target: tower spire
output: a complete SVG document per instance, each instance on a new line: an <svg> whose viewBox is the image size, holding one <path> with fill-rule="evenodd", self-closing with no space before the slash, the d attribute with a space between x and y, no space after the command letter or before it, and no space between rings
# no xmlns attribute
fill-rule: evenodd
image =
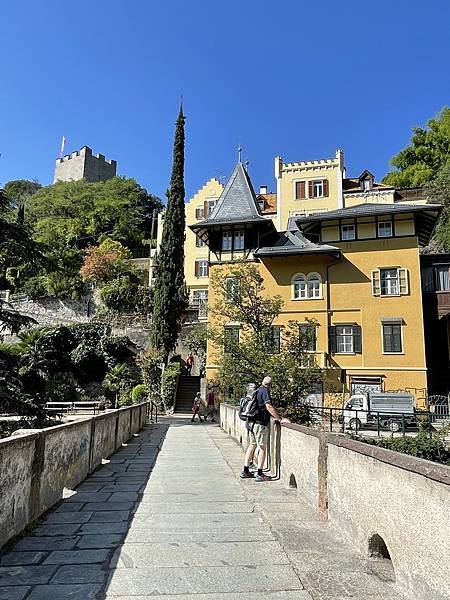
<svg viewBox="0 0 450 600"><path fill-rule="evenodd" d="M238 162L241 163L242 161L242 148L240 144L238 146Z"/></svg>

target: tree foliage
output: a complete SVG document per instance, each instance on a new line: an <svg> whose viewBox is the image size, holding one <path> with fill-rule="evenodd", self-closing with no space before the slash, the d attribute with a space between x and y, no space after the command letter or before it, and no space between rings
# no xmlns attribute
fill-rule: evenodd
<svg viewBox="0 0 450 600"><path fill-rule="evenodd" d="M185 119L181 106L177 121L174 142L172 172L167 206L165 214L160 250L156 260L156 280L154 288L153 313L151 332L152 345L162 350L166 362L169 354L175 347L181 328L182 318L188 304L184 273L185 210L184 163L184 148L185 144L184 123Z"/></svg>
<svg viewBox="0 0 450 600"><path fill-rule="evenodd" d="M322 379L322 373L316 363L314 354L307 352L316 323L310 321L310 333L300 334L300 323L293 321L282 327L279 351L275 344L272 327L283 307L283 302L280 296L269 297L265 292L264 281L256 265L245 263L237 263L229 269L213 272L211 279L212 297L209 312L212 317L208 326L208 337L213 345L213 361L220 366L218 375L220 386L224 393L236 401L245 393L245 384L250 383L259 384L266 375L271 376L273 381L273 394L279 407L284 414L291 417L302 401ZM227 323L239 324L239 339L228 334Z"/></svg>
<svg viewBox="0 0 450 600"><path fill-rule="evenodd" d="M436 178L440 169L448 163L450 155L450 108L445 106L435 118L429 120L425 128L419 127L413 128L413 134L409 145L392 158L391 163L396 169L385 176L383 182L396 187L420 187Z"/></svg>
<svg viewBox="0 0 450 600"><path fill-rule="evenodd" d="M92 281L96 283L104 283L116 277L122 272L131 270L127 266L124 261L131 257L131 252L119 242L106 238L101 242L99 246L90 246L86 249L83 264L80 270L81 277L86 280Z"/></svg>
<svg viewBox="0 0 450 600"><path fill-rule="evenodd" d="M38 181L21 179L19 180L12 180L6 183L4 187L4 190L8 196L13 206L18 207L23 204L40 189L43 187Z"/></svg>

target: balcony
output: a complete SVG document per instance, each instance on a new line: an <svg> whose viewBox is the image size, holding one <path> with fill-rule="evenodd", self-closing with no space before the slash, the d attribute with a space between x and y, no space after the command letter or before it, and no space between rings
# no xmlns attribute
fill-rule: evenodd
<svg viewBox="0 0 450 600"><path fill-rule="evenodd" d="M441 318L447 316L450 312L450 291L437 291L436 294L437 299L437 303L438 317Z"/></svg>

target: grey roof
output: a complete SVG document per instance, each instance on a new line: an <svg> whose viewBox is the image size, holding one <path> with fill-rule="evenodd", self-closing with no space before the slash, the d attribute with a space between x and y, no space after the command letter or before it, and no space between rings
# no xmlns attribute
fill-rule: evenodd
<svg viewBox="0 0 450 600"><path fill-rule="evenodd" d="M224 189L221 194L215 207L208 219L202 222L203 225L212 224L236 222L257 221L263 221L267 220L262 214L250 179L242 164L238 162Z"/></svg>
<svg viewBox="0 0 450 600"><path fill-rule="evenodd" d="M430 205L396 204L385 204L365 203L356 206L304 216L300 216L295 219L298 224L318 222L343 218L349 218L367 215L380 215L396 213L403 213L436 210L440 210L442 206L429 204Z"/></svg>
<svg viewBox="0 0 450 600"><path fill-rule="evenodd" d="M341 252L339 248L325 244L317 244L308 239L298 230L290 230L278 233L276 241L270 246L264 246L258 249L254 254L257 257L264 257L305 254L316 254L323 253L337 255Z"/></svg>

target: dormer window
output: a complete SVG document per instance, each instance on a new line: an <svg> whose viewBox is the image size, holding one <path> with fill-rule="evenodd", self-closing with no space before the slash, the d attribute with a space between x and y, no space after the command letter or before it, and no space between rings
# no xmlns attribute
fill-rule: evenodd
<svg viewBox="0 0 450 600"><path fill-rule="evenodd" d="M359 181L360 189L361 189L365 192L373 191L372 190L373 188L374 178L373 174L367 170L366 170L358 177Z"/></svg>
<svg viewBox="0 0 450 600"><path fill-rule="evenodd" d="M371 179L367 178L363 180L363 187L364 191L371 191L372 187L372 183Z"/></svg>

